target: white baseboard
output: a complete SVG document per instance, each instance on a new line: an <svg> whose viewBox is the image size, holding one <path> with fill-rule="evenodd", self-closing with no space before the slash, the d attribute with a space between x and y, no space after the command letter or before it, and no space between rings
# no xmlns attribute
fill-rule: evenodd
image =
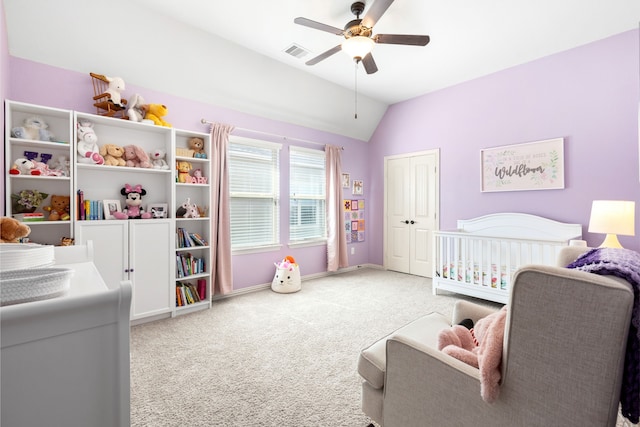
<svg viewBox="0 0 640 427"><path fill-rule="evenodd" d="M379 269L384 270L384 266L373 264L362 264L360 265L352 266L340 269L338 271L332 272L327 271L308 275L301 276L301 281L304 282L304 281L348 272L363 268ZM236 290L224 295L216 295L212 297L212 301L215 301L227 298L245 294L271 288L271 282L268 283L255 285Z"/></svg>

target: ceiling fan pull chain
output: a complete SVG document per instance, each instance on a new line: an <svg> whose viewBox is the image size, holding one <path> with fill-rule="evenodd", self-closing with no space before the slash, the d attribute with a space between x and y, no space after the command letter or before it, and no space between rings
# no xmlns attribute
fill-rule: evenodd
<svg viewBox="0 0 640 427"><path fill-rule="evenodd" d="M358 96L357 87L357 77L358 65L358 61L354 61L355 65L355 109L354 119L357 119L357 107L358 105L357 100Z"/></svg>

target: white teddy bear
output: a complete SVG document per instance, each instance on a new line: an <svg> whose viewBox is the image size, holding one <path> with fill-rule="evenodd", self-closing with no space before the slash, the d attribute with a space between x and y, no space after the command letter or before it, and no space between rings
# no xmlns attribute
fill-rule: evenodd
<svg viewBox="0 0 640 427"><path fill-rule="evenodd" d="M158 169L169 169L168 164L165 159L166 155L166 150L159 148L149 153L149 155L153 168Z"/></svg>

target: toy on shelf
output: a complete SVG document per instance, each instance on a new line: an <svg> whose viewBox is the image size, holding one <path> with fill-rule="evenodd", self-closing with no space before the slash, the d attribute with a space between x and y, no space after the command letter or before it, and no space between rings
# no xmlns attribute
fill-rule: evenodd
<svg viewBox="0 0 640 427"><path fill-rule="evenodd" d="M121 93L125 88L124 81L120 78L116 77L112 78L104 75L94 73L90 73L92 80L94 94L93 99L98 115L113 117L119 114L121 118L126 118L125 111L127 101L121 98Z"/></svg>
<svg viewBox="0 0 640 427"><path fill-rule="evenodd" d="M55 141L55 137L48 129L48 125L42 118L35 116L24 119L22 126L15 127L11 129L11 136L16 138L45 141Z"/></svg>
<svg viewBox="0 0 640 427"><path fill-rule="evenodd" d="M202 176L202 171L199 167L198 169L193 170L191 180L192 183L201 184L207 184L207 177Z"/></svg>
<svg viewBox="0 0 640 427"><path fill-rule="evenodd" d="M39 175L38 171L35 170L35 166L34 162L26 158L17 158L10 169L9 172L10 175Z"/></svg>
<svg viewBox="0 0 640 427"><path fill-rule="evenodd" d="M206 159L207 157L206 153L204 149L204 140L199 137L193 137L188 139L188 145L191 150L193 150L193 157Z"/></svg>
<svg viewBox="0 0 640 427"><path fill-rule="evenodd" d="M0 217L0 243L19 243L21 239L26 237L30 234L31 230L29 226L13 218L12 217Z"/></svg>
<svg viewBox="0 0 640 427"><path fill-rule="evenodd" d="M145 211L142 205L142 197L146 195L147 193L140 184L133 186L126 184L121 190L121 195L125 196L125 207L122 212L113 212L113 216L117 219L146 219L151 218L151 213Z"/></svg>
<svg viewBox="0 0 640 427"><path fill-rule="evenodd" d="M178 182L183 183L191 183L191 177L189 173L193 168L192 163L185 161L176 161L176 168L178 172Z"/></svg>
<svg viewBox="0 0 640 427"><path fill-rule="evenodd" d="M125 166L126 162L124 158L124 148L120 146L113 144L106 144L100 147L100 153L104 158L104 164L110 166Z"/></svg>
<svg viewBox="0 0 640 427"><path fill-rule="evenodd" d="M104 159L100 152L100 150L97 143L98 139L93 127L93 123L87 120L77 122L77 136L78 142L77 146L78 158L78 163L96 164L100 165L104 164Z"/></svg>
<svg viewBox="0 0 640 427"><path fill-rule="evenodd" d="M145 168L152 168L153 166L150 161L150 159L146 152L143 149L136 145L127 145L123 147L124 151L123 157L126 162L126 166L130 167Z"/></svg>
<svg viewBox="0 0 640 427"><path fill-rule="evenodd" d="M60 171L60 176L69 177L70 175L70 162L66 155L61 155L53 159L53 158L48 161L47 164L51 170Z"/></svg>
<svg viewBox="0 0 640 427"><path fill-rule="evenodd" d="M164 149L158 148L149 153L149 157L150 157L153 168L158 169L169 169L169 166L165 159L166 157L166 152Z"/></svg>
<svg viewBox="0 0 640 427"><path fill-rule="evenodd" d="M70 212L70 196L58 195L51 195L50 205L43 208L43 210L49 212L48 220L52 221L63 220L70 220L69 210Z"/></svg>
<svg viewBox="0 0 640 427"><path fill-rule="evenodd" d="M187 198L176 211L176 218L200 218L200 212L196 204L192 204L189 197Z"/></svg>
<svg viewBox="0 0 640 427"><path fill-rule="evenodd" d="M160 126L171 127L173 126L162 118L169 112L166 106L161 104L147 104L148 109L144 119L152 120L154 124Z"/></svg>
<svg viewBox="0 0 640 427"><path fill-rule="evenodd" d="M127 111L127 115L130 121L139 122L144 122L148 107L145 103L144 99L141 95L136 93L129 98Z"/></svg>

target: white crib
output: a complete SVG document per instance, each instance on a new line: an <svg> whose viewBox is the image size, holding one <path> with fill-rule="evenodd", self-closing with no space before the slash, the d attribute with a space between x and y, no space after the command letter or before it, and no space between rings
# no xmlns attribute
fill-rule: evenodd
<svg viewBox="0 0 640 427"><path fill-rule="evenodd" d="M514 272L521 266L527 264L555 265L558 253L561 248L568 245L570 240L580 240L582 235L582 225L563 223L534 215L518 213L498 213L467 220L458 220L456 231L434 231L434 270L432 279L433 293L437 294L439 289L502 303L508 303L509 285Z"/></svg>

